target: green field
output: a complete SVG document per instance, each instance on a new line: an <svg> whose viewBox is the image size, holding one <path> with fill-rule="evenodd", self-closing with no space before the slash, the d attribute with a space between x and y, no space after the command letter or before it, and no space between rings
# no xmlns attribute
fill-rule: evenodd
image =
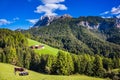
<svg viewBox="0 0 120 80"><path fill-rule="evenodd" d="M53 75L49 75L38 73L33 71L29 71L28 69L29 75L27 76L19 76L17 71L17 75L14 74L14 66L9 64L1 63L0 64L0 80L104 80L106 79L95 78L82 75L75 75L67 76Z"/></svg>
<svg viewBox="0 0 120 80"><path fill-rule="evenodd" d="M55 48L53 48L45 44L43 44L41 43L34 40L28 39L29 46L42 44L43 45L44 45L45 48L43 49L34 49L35 52L41 54L49 54L56 55L57 54L59 50Z"/></svg>

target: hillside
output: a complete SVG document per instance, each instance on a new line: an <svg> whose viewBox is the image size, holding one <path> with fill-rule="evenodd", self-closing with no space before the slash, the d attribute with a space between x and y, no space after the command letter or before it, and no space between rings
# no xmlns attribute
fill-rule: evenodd
<svg viewBox="0 0 120 80"><path fill-rule="evenodd" d="M43 44L34 40L30 39L28 39L28 42L29 46L36 45L41 45L39 44L44 45L44 49L34 49L35 52L41 54L49 54L56 55L57 54L59 50L55 48L49 46L45 44Z"/></svg>
<svg viewBox="0 0 120 80"><path fill-rule="evenodd" d="M105 80L103 79L90 77L82 75L78 75L66 76L50 75L41 74L33 71L28 70L29 74L28 76L19 76L17 72L17 75L15 75L13 70L14 68L14 66L9 64L1 63L0 64L0 80Z"/></svg>
<svg viewBox="0 0 120 80"><path fill-rule="evenodd" d="M120 29L115 26L116 25L114 17L109 19L105 18L106 19L99 17L89 16L89 17L71 18L66 17L62 18L58 18L58 19L52 21L49 25L43 26L39 26L36 28L32 28L28 30L24 31L21 32L25 33L29 33L32 35L31 38L38 41L46 44L56 48L68 51L72 53L81 54L85 53L92 54L100 54L104 56L109 57L120 56L119 51L120 53L119 36L119 31ZM116 54L118 55L113 55Z"/></svg>

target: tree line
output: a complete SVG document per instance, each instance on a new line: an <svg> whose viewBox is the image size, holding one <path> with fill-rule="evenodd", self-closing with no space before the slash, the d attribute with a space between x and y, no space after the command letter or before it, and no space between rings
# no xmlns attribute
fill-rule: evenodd
<svg viewBox="0 0 120 80"><path fill-rule="evenodd" d="M118 70L118 73L114 73L112 70L117 68L119 69L120 67L120 59L118 58L106 58L102 56L98 55L92 56L94 55L85 54L79 55L71 54L67 52L61 51L59 51L57 56L56 56L45 54L39 55L35 54L34 53L32 57L35 57L31 59L30 69L35 71L44 73L48 74L67 75L78 74L76 73L81 74L85 74L85 75L105 78L108 77L113 79L117 76L118 80L120 77L117 75L120 75L120 73ZM116 78L114 79L116 80Z"/></svg>

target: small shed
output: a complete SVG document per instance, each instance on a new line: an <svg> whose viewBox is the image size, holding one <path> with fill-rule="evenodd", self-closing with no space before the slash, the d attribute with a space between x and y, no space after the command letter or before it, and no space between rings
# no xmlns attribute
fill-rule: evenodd
<svg viewBox="0 0 120 80"><path fill-rule="evenodd" d="M44 49L44 45L33 45L29 47L32 49Z"/></svg>

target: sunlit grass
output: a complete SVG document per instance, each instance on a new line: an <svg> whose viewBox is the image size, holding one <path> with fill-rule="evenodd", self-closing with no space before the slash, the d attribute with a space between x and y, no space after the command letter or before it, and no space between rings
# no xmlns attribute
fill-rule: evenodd
<svg viewBox="0 0 120 80"><path fill-rule="evenodd" d="M43 44L34 40L28 39L29 46L36 45L41 45L39 44L44 45L45 48L43 49L34 49L35 52L41 54L49 54L56 55L58 52L60 50L49 46L45 44Z"/></svg>
<svg viewBox="0 0 120 80"><path fill-rule="evenodd" d="M17 75L14 74L14 66L9 64L1 63L0 64L0 80L106 80L104 79L97 78L91 77L90 77L83 75L78 75L64 76L60 75L62 76L58 75L49 75L38 73L33 71L29 71L28 69L29 75L27 76L19 76L17 71Z"/></svg>

